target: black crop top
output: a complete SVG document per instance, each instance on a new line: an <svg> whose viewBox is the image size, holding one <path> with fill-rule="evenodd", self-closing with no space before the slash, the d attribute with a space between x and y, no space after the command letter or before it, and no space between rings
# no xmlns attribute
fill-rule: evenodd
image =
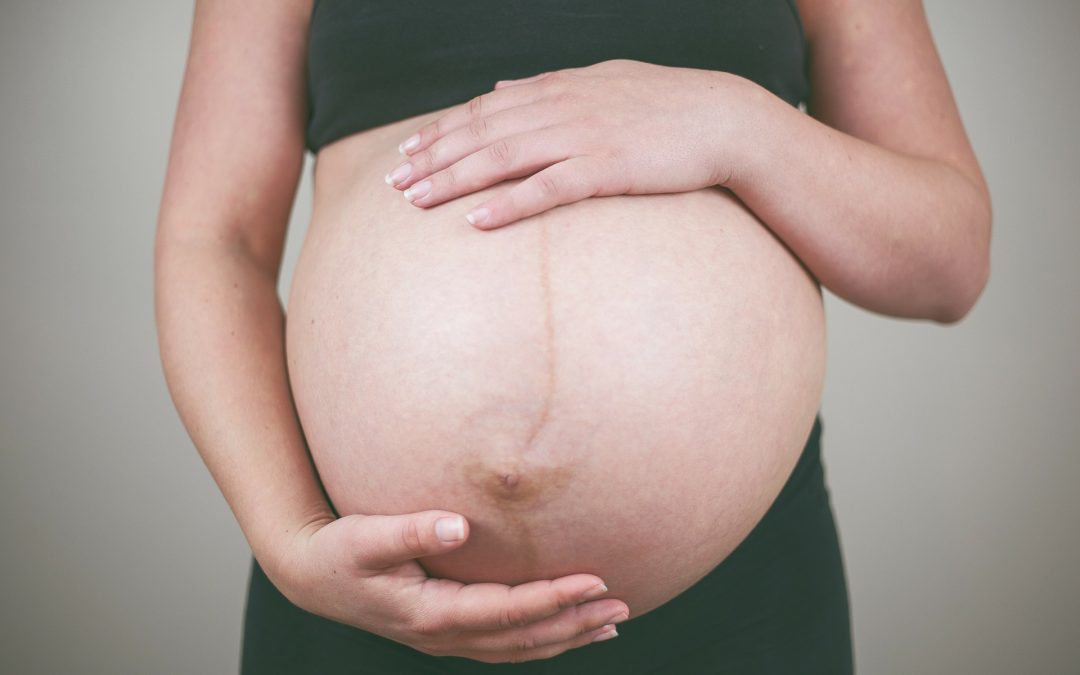
<svg viewBox="0 0 1080 675"><path fill-rule="evenodd" d="M551 70L585 66L613 58L627 58L662 65L726 71L751 79L794 106L806 99L809 87L802 24L793 0L434 0L315 0L310 23L307 62L308 115L305 144L313 154L326 144L353 133L459 103L493 89L496 80L521 78Z"/></svg>

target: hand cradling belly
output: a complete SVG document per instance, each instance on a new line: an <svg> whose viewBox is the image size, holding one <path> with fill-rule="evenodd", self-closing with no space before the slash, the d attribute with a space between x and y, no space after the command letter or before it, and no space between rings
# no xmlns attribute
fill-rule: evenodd
<svg viewBox="0 0 1080 675"><path fill-rule="evenodd" d="M818 287L790 252L730 194L716 187L683 194L594 198L563 206L488 233L468 226L462 215L491 191L511 188L514 180L428 209L415 208L382 183L380 171L394 160L391 150L376 150L349 166L340 158L321 166L312 221L292 280L286 346L292 389L308 445L328 494L340 513L403 513L435 508L458 512L470 520L470 541L451 553L421 560L430 574L463 580L516 583L580 572L597 573L637 616L677 595L723 560L764 514L794 466L818 409L824 375L824 320Z"/></svg>

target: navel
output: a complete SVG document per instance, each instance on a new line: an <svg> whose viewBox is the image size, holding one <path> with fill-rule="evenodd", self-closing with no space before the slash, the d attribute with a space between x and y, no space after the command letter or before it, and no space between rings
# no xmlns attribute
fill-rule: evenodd
<svg viewBox="0 0 1080 675"><path fill-rule="evenodd" d="M534 508L558 496L568 484L571 473L567 467L553 467L541 465L522 459L506 459L502 461L472 461L461 467L463 478L475 493L481 493L491 506L500 509L529 509Z"/></svg>
<svg viewBox="0 0 1080 675"><path fill-rule="evenodd" d="M530 470L520 466L493 468L489 466L480 469L480 478L482 482L482 489L489 498L500 503L526 503L533 502L544 488L545 480L540 471Z"/></svg>

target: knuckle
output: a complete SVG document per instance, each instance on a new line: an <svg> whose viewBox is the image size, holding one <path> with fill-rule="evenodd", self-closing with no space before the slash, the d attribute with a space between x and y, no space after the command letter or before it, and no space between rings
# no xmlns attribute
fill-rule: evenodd
<svg viewBox="0 0 1080 675"><path fill-rule="evenodd" d="M528 635L525 635L514 638L512 645L512 649L516 652L523 652L532 650L536 648L537 644L535 639Z"/></svg>
<svg viewBox="0 0 1080 675"><path fill-rule="evenodd" d="M413 160L414 167L429 171L431 168L436 166L438 149L437 142L427 149L413 156Z"/></svg>
<svg viewBox="0 0 1080 675"><path fill-rule="evenodd" d="M444 188L453 190L459 181L459 177L456 171L451 168L440 172L439 179Z"/></svg>
<svg viewBox="0 0 1080 675"><path fill-rule="evenodd" d="M549 198L557 197L560 193L560 187L559 183L553 176L544 173L536 174L537 188L544 197Z"/></svg>
<svg viewBox="0 0 1080 675"><path fill-rule="evenodd" d="M527 617L515 609L511 608L505 608L500 610L498 619L500 627L505 628L515 628L525 626L528 622Z"/></svg>
<svg viewBox="0 0 1080 675"><path fill-rule="evenodd" d="M490 153L495 162L501 166L509 166L513 157L513 152L511 145L507 139L500 139L490 146Z"/></svg>
<svg viewBox="0 0 1080 675"><path fill-rule="evenodd" d="M551 71L546 74L543 79L550 85L556 85L565 82L568 78L568 72L563 69Z"/></svg>
<svg viewBox="0 0 1080 675"><path fill-rule="evenodd" d="M488 136L489 128L489 124L486 118L482 117L478 117L470 120L466 127L467 132L471 138L480 143L484 142Z"/></svg>
<svg viewBox="0 0 1080 675"><path fill-rule="evenodd" d="M605 623L600 626L597 625L597 617L593 616L588 618L582 618L577 628L577 632L573 637L580 639L590 635L599 628L612 621L605 620Z"/></svg>
<svg viewBox="0 0 1080 675"><path fill-rule="evenodd" d="M467 110L471 118L478 118L482 116L483 102L483 95L476 95L469 100L467 106Z"/></svg>
<svg viewBox="0 0 1080 675"><path fill-rule="evenodd" d="M415 521L409 521L399 530L402 545L405 550L413 553L420 554L424 552L423 541L418 525Z"/></svg>
<svg viewBox="0 0 1080 675"><path fill-rule="evenodd" d="M578 101L583 92L588 90L587 83L582 81L583 76L578 74L561 72L558 77L547 84L546 96L557 106L568 106Z"/></svg>

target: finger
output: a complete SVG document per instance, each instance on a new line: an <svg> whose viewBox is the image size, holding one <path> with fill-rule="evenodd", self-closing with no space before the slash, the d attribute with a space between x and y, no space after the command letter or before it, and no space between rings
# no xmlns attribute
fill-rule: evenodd
<svg viewBox="0 0 1080 675"><path fill-rule="evenodd" d="M629 608L624 602L612 598L581 604L563 610L552 616L519 628L490 631L471 631L454 635L453 642L461 648L477 652L503 652L528 650L565 643L606 625L620 623L629 617Z"/></svg>
<svg viewBox="0 0 1080 675"><path fill-rule="evenodd" d="M522 653L520 657L526 660L537 660L551 658L571 649L581 647L596 642L616 637L618 633L615 624L608 624L565 643L535 648Z"/></svg>
<svg viewBox="0 0 1080 675"><path fill-rule="evenodd" d="M360 567L366 569L381 569L424 556L441 554L457 548L468 538L469 530L467 520L458 514L450 512L433 510L403 515L368 515L356 518L351 535L356 547L355 560Z"/></svg>
<svg viewBox="0 0 1080 675"><path fill-rule="evenodd" d="M508 191L496 196L472 209L465 217L478 229L487 230L494 229L553 208L559 205L573 203L592 196L618 194L618 189L602 189L604 185L610 183L612 170L604 168L608 165L601 159L591 156L577 156L554 164L531 176Z"/></svg>
<svg viewBox="0 0 1080 675"><path fill-rule="evenodd" d="M413 153L407 161L409 168L409 175L395 183L388 175L387 182L399 189L406 189L437 172L450 166L470 155L511 137L552 125L556 120L557 113L554 103L540 103L533 105L522 105L479 118L437 140L424 150Z"/></svg>
<svg viewBox="0 0 1080 675"><path fill-rule="evenodd" d="M520 84L524 84L536 81L549 75L553 71L547 71L529 77L505 80L500 80L495 83L496 88Z"/></svg>
<svg viewBox="0 0 1080 675"><path fill-rule="evenodd" d="M506 662L517 663L551 658L569 650L616 637L618 633L615 624L607 624L599 628L587 632L564 642L528 649L516 649L506 652L499 653L481 652L468 652L462 655L468 658L489 663L501 663Z"/></svg>
<svg viewBox="0 0 1080 675"><path fill-rule="evenodd" d="M453 107L441 116L422 126L415 132L420 141L405 152L403 146L398 146L402 153L411 157L423 150L442 137L486 116L495 114L506 109L537 101L545 95L541 88L531 87L508 87L494 90L475 96L463 103Z"/></svg>
<svg viewBox="0 0 1080 675"><path fill-rule="evenodd" d="M417 632L435 636L453 632L515 628L536 622L593 597L588 594L607 591L599 578L590 574L576 574L552 580L540 580L513 586L494 583L477 583L464 585L448 579L428 578L422 583L420 600L416 604Z"/></svg>
<svg viewBox="0 0 1080 675"><path fill-rule="evenodd" d="M530 175L570 157L578 145L570 128L560 125L520 134L498 140L488 146L469 155L452 165L429 176L416 187L417 195L412 187L406 191L405 198L416 206L429 207L463 195L469 194L507 179Z"/></svg>

